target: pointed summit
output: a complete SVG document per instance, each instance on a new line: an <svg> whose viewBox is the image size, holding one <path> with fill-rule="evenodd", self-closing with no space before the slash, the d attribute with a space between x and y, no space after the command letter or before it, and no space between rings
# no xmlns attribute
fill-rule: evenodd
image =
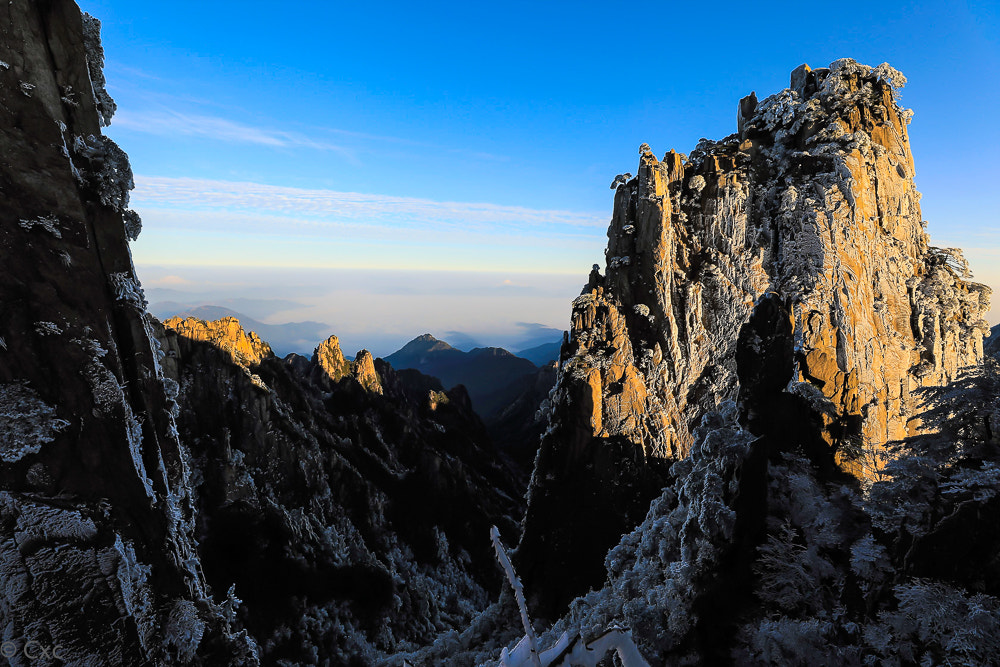
<svg viewBox="0 0 1000 667"><path fill-rule="evenodd" d="M354 362L351 366L351 374L365 389L373 393L382 394L383 392L381 381L375 369L374 360L370 352L365 349L361 349L357 354Z"/></svg>
<svg viewBox="0 0 1000 667"><path fill-rule="evenodd" d="M345 358L339 345L339 340L337 336L331 335L317 347L314 353L312 361L320 366L329 378L334 381L338 381L342 378L350 373L350 364Z"/></svg>
<svg viewBox="0 0 1000 667"><path fill-rule="evenodd" d="M415 338L394 353L385 358L395 369L410 368L425 369L428 364L440 364L444 359L453 361L463 357L464 353L445 342L437 339L428 332Z"/></svg>

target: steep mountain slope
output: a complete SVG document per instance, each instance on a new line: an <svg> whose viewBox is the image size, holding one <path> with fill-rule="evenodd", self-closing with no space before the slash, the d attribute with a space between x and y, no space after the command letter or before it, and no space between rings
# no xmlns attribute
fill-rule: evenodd
<svg viewBox="0 0 1000 667"><path fill-rule="evenodd" d="M640 650L653 664L995 664L1000 662L1000 558L1000 368L982 362L988 290L967 280L958 252L931 248L922 230L903 112L895 102L899 73L843 60L823 69L793 71L791 88L758 104L754 95L740 103L739 135L661 161L642 149L639 177L618 179L606 273L594 272L574 311L532 483L517 560L535 609L559 621L539 638L548 647L563 630L589 638L618 623L631 627ZM467 396L415 371L395 371L363 350L349 363L332 337L307 357L276 358L268 345L234 321L175 320L165 329L150 318L128 254L140 221L126 206L131 177L125 154L99 132L115 109L103 86L98 23L67 0L10 1L0 19L0 248L0 581L0 615L6 644L51 655L30 664L113 665L398 664L405 655L418 665L495 663L499 648L520 634L518 613L500 584L486 537L493 522L512 540L522 505L510 474L498 462ZM908 436L885 463L888 440Z"/></svg>
<svg viewBox="0 0 1000 667"><path fill-rule="evenodd" d="M539 368L535 373L523 376L510 384L501 391L502 405L484 420L491 439L498 448L513 459L520 469L530 473L534 466L534 462L542 434L547 426L546 402L555 383L557 374L557 364L553 362Z"/></svg>
<svg viewBox="0 0 1000 667"><path fill-rule="evenodd" d="M514 535L523 509L521 486L498 461L465 391L445 391L437 381L412 371L398 374L363 350L348 363L333 338L321 344L313 358L276 359L269 345L230 318L214 323L177 319L165 330L149 315L127 243L141 231L138 216L127 208L132 178L126 155L99 130L110 121L115 105L104 89L98 23L69 0L14 1L0 8L0 185L4 206L0 206L0 304L0 611L5 657L43 656L32 665L367 665L389 651L417 647L441 631L461 626L486 605L500 581L485 536L495 522Z"/></svg>
<svg viewBox="0 0 1000 667"><path fill-rule="evenodd" d="M116 106L104 89L100 24L69 0L13 0L0 9L0 224L0 304L0 563L3 583L0 604L5 639L19 652L31 642L71 664L256 664L254 642L233 627L223 608L212 600L197 556L187 468L170 410L174 404L164 391L156 344L127 243L141 231L138 216L127 208L132 179L127 157L100 129L110 122Z"/></svg>
<svg viewBox="0 0 1000 667"><path fill-rule="evenodd" d="M527 359L538 366L543 366L553 361L558 361L561 347L561 341L554 341L518 351L515 354L520 357Z"/></svg>
<svg viewBox="0 0 1000 667"><path fill-rule="evenodd" d="M414 371L397 372L362 349L353 363L345 360L335 337L322 343L311 360L293 354L279 360L255 334L245 332L233 317L214 322L172 318L161 333L166 377L177 382L178 430L189 451L199 548L206 576L213 589L244 601L235 614L259 641L262 660L269 664L353 664L352 659L370 663L385 653L420 645L436 633L466 624L497 591L499 580L485 535L494 523L515 534L522 510L521 487L499 461L462 388L445 392L437 381Z"/></svg>
<svg viewBox="0 0 1000 667"><path fill-rule="evenodd" d="M426 372L422 368L428 371L432 369L447 368L464 358L464 353L459 350L427 333L416 337L394 353L384 359L398 369L411 368ZM424 374L433 375L429 371Z"/></svg>
<svg viewBox="0 0 1000 667"><path fill-rule="evenodd" d="M845 58L817 71L804 66L792 73L790 88L759 102L753 93L739 103L738 132L718 142L702 140L689 157L670 151L659 161L645 144L640 149L639 175L618 177L604 275L595 270L581 296L574 301L570 339L564 346L550 424L534 471L518 560L537 609L555 616L571 598L604 580L603 557L609 547L639 520L662 485L669 462L688 456L700 420L726 401L739 401L745 426L754 434L793 441L828 470L842 469L862 478L875 475L886 443L915 433L919 388L949 382L963 366L980 363L990 289L968 281L959 252L930 247L922 223L906 126L911 114L897 105L895 88L906 80L888 65L872 69Z"/></svg>
<svg viewBox="0 0 1000 667"><path fill-rule="evenodd" d="M547 398L555 382L556 364L548 363L537 367L529 360L516 356L501 348L475 348L466 353L456 349L427 333L416 338L385 359L395 368L411 368L440 379L444 386L464 385L472 399L473 407L483 420L493 443L513 461L526 479L532 470L541 435L547 424L538 410ZM544 350L539 349L540 356L545 357Z"/></svg>
<svg viewBox="0 0 1000 667"><path fill-rule="evenodd" d="M571 337L565 346L546 431L530 488L523 536L515 561L526 582L538 648L579 646L616 628L628 628L642 658L652 665L726 664L751 665L999 664L1000 656L1000 531L993 519L1000 505L1000 364L982 357L989 289L970 282L959 252L928 247L912 187L903 111L894 102L902 77L887 65L871 68L843 59L822 70L796 69L789 89L758 104L754 95L740 103L739 134L719 144L703 141L687 163L670 153L662 164L643 147L639 177L619 178L606 274L595 271L574 307ZM500 664L496 640L506 645L508 665L531 665L519 610L506 595L465 630L405 657L410 664Z"/></svg>

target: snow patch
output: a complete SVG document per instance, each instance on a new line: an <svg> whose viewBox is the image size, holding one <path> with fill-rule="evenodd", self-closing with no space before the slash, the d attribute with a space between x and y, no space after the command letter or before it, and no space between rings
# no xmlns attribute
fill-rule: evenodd
<svg viewBox="0 0 1000 667"><path fill-rule="evenodd" d="M38 227L51 234L58 239L62 238L61 231L57 228L58 219L54 216L40 216L34 220L22 219L19 222L19 226L23 229L30 231L34 228Z"/></svg>

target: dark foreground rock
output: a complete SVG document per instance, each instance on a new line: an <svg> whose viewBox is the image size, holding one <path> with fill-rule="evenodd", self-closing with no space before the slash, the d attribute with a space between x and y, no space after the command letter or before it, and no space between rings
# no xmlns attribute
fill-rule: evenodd
<svg viewBox="0 0 1000 667"><path fill-rule="evenodd" d="M127 208L133 178L125 153L100 132L111 120L115 105L104 89L99 23L69 0L13 1L0 8L0 459L0 615L5 648L43 656L31 665L144 665L367 664L392 651L419 646L441 631L462 626L490 600L499 583L486 537L492 523L515 535L522 510L521 489L498 459L463 391L446 392L431 378L395 372L363 351L348 365L333 340L322 345L315 359L275 359L268 345L230 319L217 323L179 321L166 331L149 316L127 243L141 232L139 217Z"/></svg>
<svg viewBox="0 0 1000 667"><path fill-rule="evenodd" d="M132 175L125 153L100 132L115 110L104 88L98 23L69 0L42 2L16 0L0 9L0 238L3 265L0 278L0 553L3 587L0 611L5 641L57 650L68 664L256 664L254 641L231 623L224 608L213 600L198 556L186 466L157 355L157 348L127 243L139 233L139 217L127 208Z"/></svg>

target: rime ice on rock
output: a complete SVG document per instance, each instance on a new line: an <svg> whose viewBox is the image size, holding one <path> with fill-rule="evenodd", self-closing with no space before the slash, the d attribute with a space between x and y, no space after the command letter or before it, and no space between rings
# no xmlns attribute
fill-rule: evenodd
<svg viewBox="0 0 1000 667"><path fill-rule="evenodd" d="M125 153L100 132L115 110L105 88L99 21L84 15L73 0L11 0L6 9L0 52L0 105L15 122L0 124L0 181L4 182L0 221L6 279L0 282L2 366L0 376L0 576L5 640L22 647L30 640L47 647L60 644L65 664L177 664L194 655L212 664L253 665L252 642L234 632L209 593L204 575L189 563L197 561L188 473L171 410L177 403L166 396L127 242L139 233L139 218L126 209L133 178ZM211 647L226 646L216 655L201 642L181 600L196 607ZM172 654L168 660L163 632L175 607ZM131 552L131 543L142 552L141 565Z"/></svg>
<svg viewBox="0 0 1000 667"><path fill-rule="evenodd" d="M110 125L112 117L118 107L106 90L106 83L103 71L105 56L100 36L101 24L98 19L86 13L82 13L83 35L87 58L87 63L93 89L96 105L101 118L101 124L105 126Z"/></svg>
<svg viewBox="0 0 1000 667"><path fill-rule="evenodd" d="M53 441L59 432L69 426L69 422L56 417L56 410L45 403L31 387L24 383L0 383L0 444L0 460L9 463L17 461L30 454L38 453L44 444Z"/></svg>
<svg viewBox="0 0 1000 667"><path fill-rule="evenodd" d="M580 298L573 302L572 325L551 407L552 423L543 443L533 481L521 553L526 588L548 600L569 598L551 592L570 573L554 564L590 548L575 536L596 516L632 516L619 527L624 531L653 495L654 481L644 492L642 479L658 462L687 457L699 419L725 401L761 398L768 390L802 408L800 422L787 412L784 426L799 424L847 471L865 476L865 467L850 456L850 441L877 448L908 435L919 407L914 391L923 386L947 383L963 366L980 362L990 288L969 281L958 254L930 248L923 226L907 130L910 113L898 106L898 90L906 79L887 64L874 68L843 58L824 68L799 67L791 75L791 87L758 102L753 93L739 103L737 132L719 141L701 140L688 158L669 150L661 161L643 144L636 177L617 180L604 277L594 271ZM581 530L553 531L554 524L581 511ZM782 424L754 411L752 429L778 428ZM577 580L577 593L596 584L600 573L591 570L589 582ZM766 351L739 343L742 339L774 342ZM578 490L590 493L584 510Z"/></svg>

